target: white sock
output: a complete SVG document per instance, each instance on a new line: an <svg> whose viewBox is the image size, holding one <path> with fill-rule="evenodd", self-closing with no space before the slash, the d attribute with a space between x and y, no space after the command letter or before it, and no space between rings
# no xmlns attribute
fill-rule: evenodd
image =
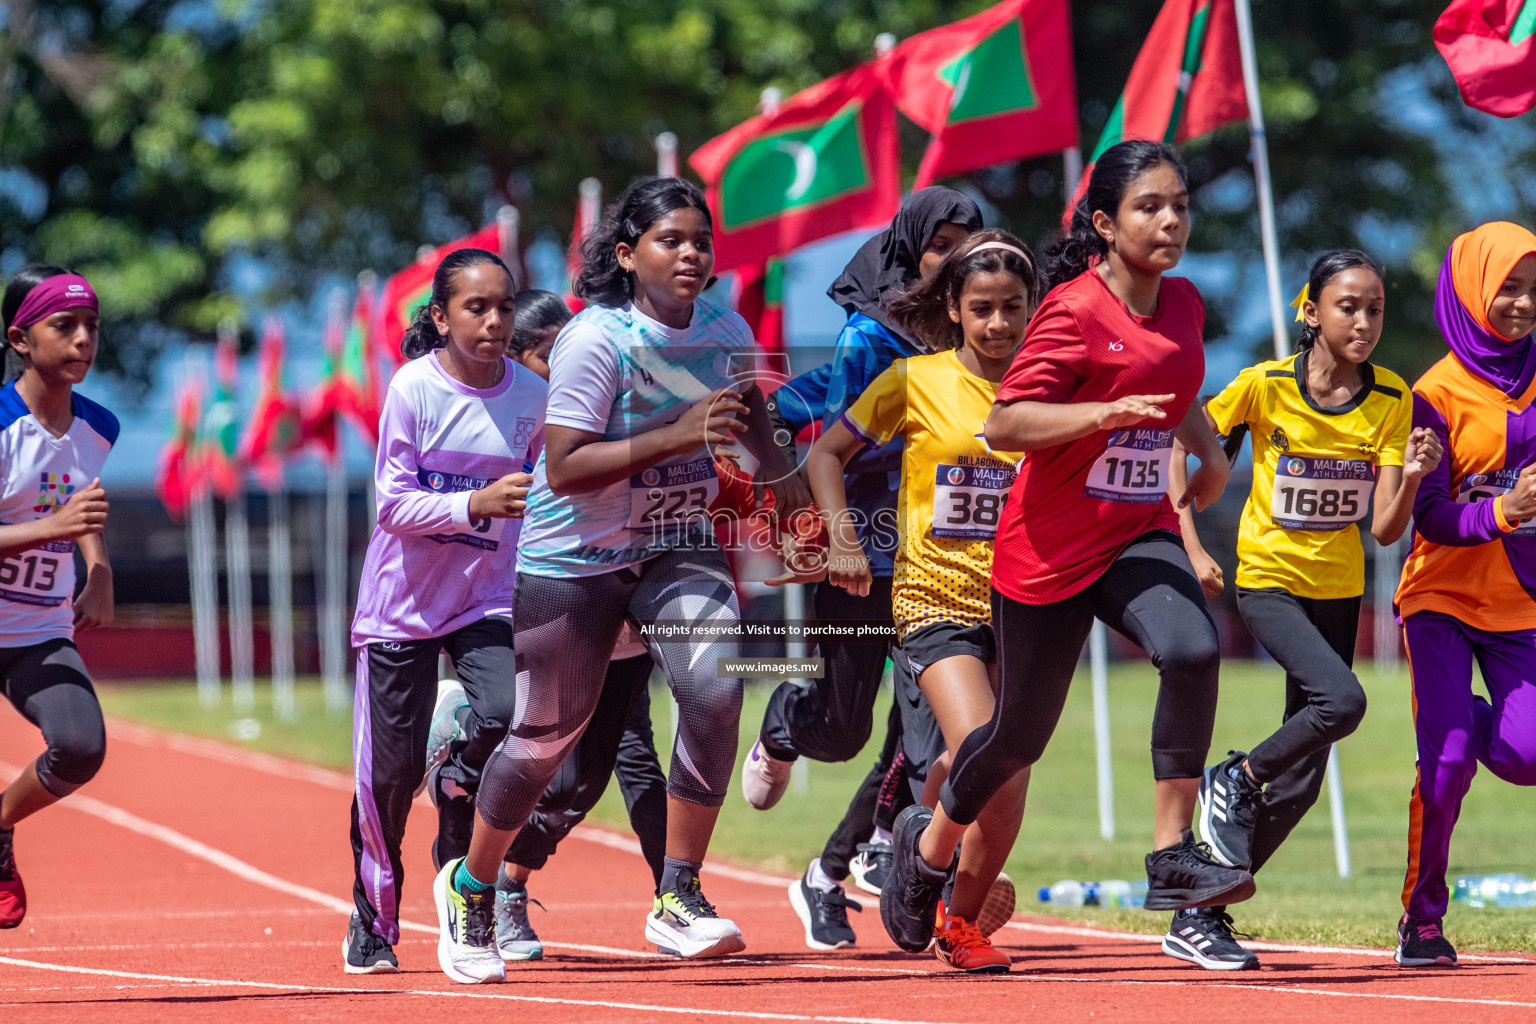
<svg viewBox="0 0 1536 1024"><path fill-rule="evenodd" d="M870 841L873 842L889 844L893 843L893 833L881 827L876 826Z"/></svg>
<svg viewBox="0 0 1536 1024"><path fill-rule="evenodd" d="M806 875L806 882L813 887L826 892L838 887L838 883L830 878L824 871L819 857L811 862Z"/></svg>

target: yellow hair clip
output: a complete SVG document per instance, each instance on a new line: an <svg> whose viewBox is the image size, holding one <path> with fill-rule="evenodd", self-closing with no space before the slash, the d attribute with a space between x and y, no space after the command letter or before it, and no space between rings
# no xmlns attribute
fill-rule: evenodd
<svg viewBox="0 0 1536 1024"><path fill-rule="evenodd" d="M1303 307L1310 297L1309 292L1309 282L1304 284L1302 288L1295 298L1290 304L1296 311L1295 322L1302 322L1305 318Z"/></svg>

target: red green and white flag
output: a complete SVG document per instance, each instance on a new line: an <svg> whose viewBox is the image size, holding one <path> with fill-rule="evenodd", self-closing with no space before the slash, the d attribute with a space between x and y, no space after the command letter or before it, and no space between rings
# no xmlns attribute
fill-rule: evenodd
<svg viewBox="0 0 1536 1024"><path fill-rule="evenodd" d="M332 463L339 455L339 422L348 401L347 391L340 370L345 342L346 325L342 317L341 300L339 294L332 301L323 336L323 351L321 377L314 388L302 401L300 411L301 432L304 445L316 447L322 459Z"/></svg>
<svg viewBox="0 0 1536 1024"><path fill-rule="evenodd" d="M760 348L770 351L780 351L784 345L783 284L785 264L783 259L774 258L769 260L765 267L739 271L736 301L737 312L744 318L752 329L756 343Z"/></svg>
<svg viewBox="0 0 1536 1024"><path fill-rule="evenodd" d="M897 108L932 135L913 188L923 188L940 178L1000 163L1043 155L1078 145L1078 120L1069 13L1067 0L1006 0L972 17L922 33L903 42L892 54Z"/></svg>
<svg viewBox="0 0 1536 1024"><path fill-rule="evenodd" d="M284 366L286 359L286 344L281 319L271 315L265 322L258 355L260 389L239 445L240 460L253 468L265 489L274 490L281 486L284 461L298 448L300 441L296 409L284 386Z"/></svg>
<svg viewBox="0 0 1536 1024"><path fill-rule="evenodd" d="M191 502L203 483L199 463L197 439L202 397L201 387L194 381L188 380L181 385L174 399L175 410L171 438L162 449L158 460L154 486L163 505L174 520L182 521Z"/></svg>
<svg viewBox="0 0 1536 1024"><path fill-rule="evenodd" d="M1136 59L1126 85L1109 118L1063 218L1069 221L1072 209L1085 191L1094 164L1104 151L1124 140L1139 139L1176 143L1205 134L1223 124L1248 118L1233 0L1166 0Z"/></svg>
<svg viewBox="0 0 1536 1024"><path fill-rule="evenodd" d="M887 86L888 60L882 60L839 74L801 92L706 143L688 159L703 180L714 224L717 273L744 267L762 267L770 257L781 256L818 239L890 220L900 203L898 143L893 101Z"/></svg>
<svg viewBox="0 0 1536 1024"><path fill-rule="evenodd" d="M1433 30L1435 44L1451 69L1466 105L1505 118L1516 117L1536 107L1536 0L1454 0L1438 19Z"/></svg>
<svg viewBox="0 0 1536 1024"><path fill-rule="evenodd" d="M380 376L376 354L369 342L372 333L376 282L374 275L370 272L360 276L357 295L341 346L337 369L340 385L340 411L346 415L370 444L376 445L379 439L379 422L382 404Z"/></svg>
<svg viewBox="0 0 1536 1024"><path fill-rule="evenodd" d="M582 268L581 247L586 237L596 226L600 217L601 197L601 182L595 178L586 178L579 184L578 205L567 255L567 288L563 298L573 313L580 312L586 305L585 300L576 296L574 290Z"/></svg>
<svg viewBox="0 0 1536 1024"><path fill-rule="evenodd" d="M200 433L200 461L208 482L216 496L227 499L241 492L243 468L239 460L240 423L237 397L238 363L238 338L232 329L220 328L214 359L215 381Z"/></svg>
<svg viewBox="0 0 1536 1024"><path fill-rule="evenodd" d="M470 235L439 247L420 257L417 261L390 277L384 285L375 347L387 357L392 368L402 365L406 361L400 351L400 343L418 308L430 300L432 281L438 265L449 253L462 248L480 248L499 254L501 250L500 227L494 223Z"/></svg>

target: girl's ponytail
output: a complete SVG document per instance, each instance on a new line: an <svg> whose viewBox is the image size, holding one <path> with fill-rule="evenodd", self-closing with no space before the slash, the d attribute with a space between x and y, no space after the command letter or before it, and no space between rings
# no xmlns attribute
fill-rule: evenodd
<svg viewBox="0 0 1536 1024"><path fill-rule="evenodd" d="M1048 284L1052 288L1078 276L1108 254L1107 242L1094 227L1088 198L1086 194L1074 207L1068 229L1064 237L1047 249L1044 269Z"/></svg>
<svg viewBox="0 0 1536 1024"><path fill-rule="evenodd" d="M445 346L448 339L439 332L431 314L432 302L429 300L417 309L415 318L402 337L400 348L402 355L407 359L414 359Z"/></svg>

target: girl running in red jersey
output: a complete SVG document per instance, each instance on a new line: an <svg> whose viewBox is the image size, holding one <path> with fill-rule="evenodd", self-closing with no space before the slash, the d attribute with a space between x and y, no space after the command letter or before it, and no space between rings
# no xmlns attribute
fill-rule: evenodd
<svg viewBox="0 0 1536 1024"><path fill-rule="evenodd" d="M1178 519L1166 493L1174 434L1201 460L1181 501L1204 507L1220 496L1229 474L1225 454L1194 401L1204 373L1203 302L1189 281L1163 277L1179 263L1189 234L1188 190L1182 160L1167 144L1130 140L1101 155L1067 237L1048 254L1047 277L1055 286L1042 304L1004 381L984 433L992 450L1028 451L1001 515L992 570L992 622L999 639L999 693L991 719L960 744L935 811L919 804L904 811L895 830L893 877L881 895L882 920L901 948L921 951L932 938L935 909L961 836L997 792L1039 759L1059 719L1077 661L1095 616L1147 649L1162 678L1152 734L1155 793L1154 852L1147 856L1148 910L1240 902L1255 891L1249 872L1220 866L1193 837L1191 826L1215 714L1219 655L1217 632L1178 533Z"/></svg>

